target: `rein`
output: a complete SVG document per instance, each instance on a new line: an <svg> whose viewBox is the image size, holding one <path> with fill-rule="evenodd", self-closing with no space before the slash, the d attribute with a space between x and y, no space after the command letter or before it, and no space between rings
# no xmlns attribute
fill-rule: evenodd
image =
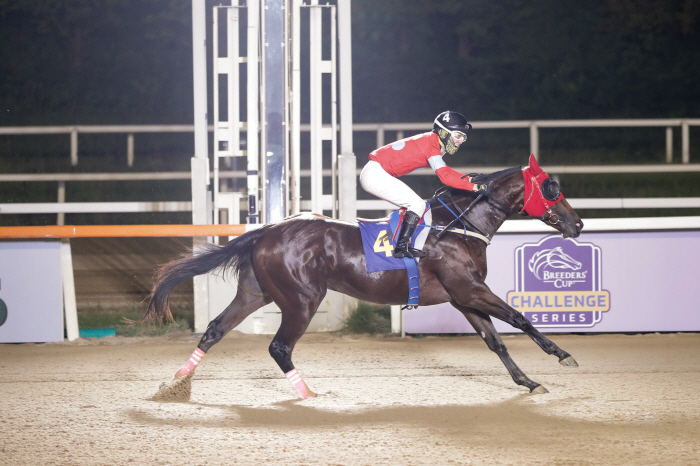
<svg viewBox="0 0 700 466"><path fill-rule="evenodd" d="M476 199L473 200L467 208L458 215L451 209L438 197L438 201L451 213L456 217L436 235L439 240L458 220L463 225L465 233L467 230L467 225L463 222L466 222L473 228L477 229L480 234L488 239L488 235L482 230L475 226L465 218L462 221L462 217L473 207L473 205L483 197L483 194L479 194ZM454 205L454 202L451 198L451 200Z"/></svg>
<svg viewBox="0 0 700 466"><path fill-rule="evenodd" d="M481 193L471 202L467 208L463 210L457 203L449 191L447 188L446 191L438 191L435 197L455 218L446 226L430 226L440 231L437 235L438 240L442 238L446 232L453 232L475 237L483 241L489 246L491 236L481 228L470 221L465 216L477 202L483 198L488 202L493 204L505 213L511 215L513 211L501 202L485 194ZM441 198L442 194L446 194L456 211L461 213L458 214L449 207ZM453 227L456 222L460 222L463 227L461 231ZM474 174L470 180L474 181L483 175ZM519 171L519 167L507 170L504 176L514 170ZM467 226L477 231L476 232L468 231ZM489 185L494 181L488 180ZM473 175L464 175L463 178L467 176Z"/></svg>
<svg viewBox="0 0 700 466"><path fill-rule="evenodd" d="M535 158L531 155L528 167L524 168L516 167L500 172L498 178L520 171L524 181L524 200L522 209L517 213L521 215L532 218L537 218L546 223L554 226L563 222L562 218L553 212L552 207L564 198L560 191L557 183L552 181L549 176L539 167ZM481 193L472 201L466 209L462 210L451 194L448 188L440 188L434 198L455 217L444 227L432 226L439 231L436 238L441 239L447 231L456 232L479 238L487 244L490 244L490 235L466 218L467 214L478 201L485 197L487 201L504 212L508 217L518 211L508 207L498 200ZM481 178L485 182L492 183L493 179L486 178L482 175L475 175L469 179L473 182ZM440 198L446 194L455 210L451 208ZM462 232L453 227L458 222L462 224ZM477 231L475 232L468 231L467 227Z"/></svg>
<svg viewBox="0 0 700 466"><path fill-rule="evenodd" d="M479 239L488 245L490 245L490 236L481 229L473 224L464 217L477 201L478 201L485 195L479 194L470 204L467 208L462 211L458 216L438 195L437 200L455 217L448 225L444 226L431 225L427 227L438 230L437 237L439 241L446 232L458 233L461 234ZM452 226L458 221L462 224L463 228L461 230ZM473 228L479 231L479 233L467 230L467 224ZM461 209L459 207L455 202L450 195L450 201L456 206L458 211Z"/></svg>

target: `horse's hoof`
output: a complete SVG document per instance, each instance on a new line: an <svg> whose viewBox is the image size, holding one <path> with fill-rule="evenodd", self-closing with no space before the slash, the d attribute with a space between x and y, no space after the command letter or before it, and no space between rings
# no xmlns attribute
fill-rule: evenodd
<svg viewBox="0 0 700 466"><path fill-rule="evenodd" d="M529 392L532 394L545 394L550 392L543 386L541 385L538 385Z"/></svg>
<svg viewBox="0 0 700 466"><path fill-rule="evenodd" d="M158 392L150 398L151 401L170 402L184 402L189 401L191 393L191 384L192 374L191 374L183 378L174 380L169 384L165 382L161 383Z"/></svg>
<svg viewBox="0 0 700 466"><path fill-rule="evenodd" d="M566 366L573 367L577 367L579 366L575 359L571 356L569 356L559 361L561 365Z"/></svg>

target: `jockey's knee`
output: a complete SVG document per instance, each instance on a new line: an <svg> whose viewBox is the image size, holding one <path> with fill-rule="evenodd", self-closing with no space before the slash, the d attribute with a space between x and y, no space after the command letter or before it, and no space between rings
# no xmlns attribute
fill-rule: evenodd
<svg viewBox="0 0 700 466"><path fill-rule="evenodd" d="M417 217L422 217L426 209L425 201L421 199L420 202L413 202L408 206L408 210L417 214L419 216Z"/></svg>

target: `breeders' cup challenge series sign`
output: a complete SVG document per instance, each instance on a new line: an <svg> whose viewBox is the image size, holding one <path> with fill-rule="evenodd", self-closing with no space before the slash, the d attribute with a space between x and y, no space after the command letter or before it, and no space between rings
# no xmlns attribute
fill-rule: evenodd
<svg viewBox="0 0 700 466"><path fill-rule="evenodd" d="M559 236L549 236L536 243L524 244L515 250L515 290L508 293L507 298L508 304L521 312L537 327L593 327L603 319L604 313L610 310L611 299L609 292L603 289L602 276L602 253L600 248L590 243L580 243L573 239L565 239Z"/></svg>

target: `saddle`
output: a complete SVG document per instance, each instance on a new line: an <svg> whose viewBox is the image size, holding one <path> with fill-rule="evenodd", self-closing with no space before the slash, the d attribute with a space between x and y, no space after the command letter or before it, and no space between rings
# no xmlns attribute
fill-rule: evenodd
<svg viewBox="0 0 700 466"><path fill-rule="evenodd" d="M361 232L367 272L370 273L388 270L406 269L409 283L409 293L407 306L414 307L418 306L420 291L418 265L419 258L411 258L407 257L400 259L393 257L393 251L396 244L396 238L400 230L403 217L404 209L398 209L387 217L380 219L357 219ZM426 210L412 237L412 244L417 248L422 248L429 233L432 214L428 205Z"/></svg>

